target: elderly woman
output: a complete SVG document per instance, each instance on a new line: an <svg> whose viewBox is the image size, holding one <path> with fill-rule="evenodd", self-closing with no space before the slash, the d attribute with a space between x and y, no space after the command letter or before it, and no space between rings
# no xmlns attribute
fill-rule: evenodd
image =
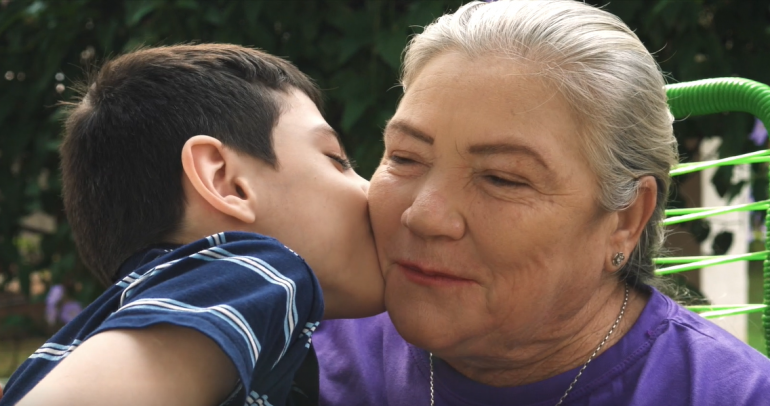
<svg viewBox="0 0 770 406"><path fill-rule="evenodd" d="M321 404L332 405L770 405L770 360L714 325L683 308L653 288L653 257L663 241L662 220L670 181L668 171L678 161L662 75L654 59L632 31L614 15L572 0L473 2L437 20L412 40L405 53L402 82L405 94L384 132L385 154L370 186L370 213L385 281L387 314L368 319L327 322L314 337L321 368Z"/></svg>

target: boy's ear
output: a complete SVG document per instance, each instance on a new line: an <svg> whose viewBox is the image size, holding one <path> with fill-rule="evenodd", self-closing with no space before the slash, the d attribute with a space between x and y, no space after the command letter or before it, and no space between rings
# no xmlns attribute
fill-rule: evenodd
<svg viewBox="0 0 770 406"><path fill-rule="evenodd" d="M218 140L212 137L204 135L197 135L187 140L182 149L182 164L185 175L197 193L215 209L244 223L252 223L256 220L255 203L256 195L246 179L242 176L243 163L236 152L226 147Z"/></svg>
<svg viewBox="0 0 770 406"><path fill-rule="evenodd" d="M644 231L648 222L654 211L657 203L657 184L653 176L644 176L639 179L637 198L626 208L615 213L617 220L616 226L610 238L609 248L605 260L605 268L614 273L627 262L636 246Z"/></svg>

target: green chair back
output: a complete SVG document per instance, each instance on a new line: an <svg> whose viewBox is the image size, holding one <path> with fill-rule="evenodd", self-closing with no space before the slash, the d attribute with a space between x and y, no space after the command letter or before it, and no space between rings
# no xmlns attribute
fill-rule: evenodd
<svg viewBox="0 0 770 406"><path fill-rule="evenodd" d="M752 114L763 122L766 128L770 130L770 86L751 80L739 78L717 78L669 85L666 89L670 110L676 119L725 112L744 112ZM735 255L688 257L672 257L655 259L656 264L670 266L657 269L656 273L662 275L675 273L738 261L763 261L763 303L714 306L687 306L707 318L716 318L739 314L762 312L762 323L769 356L770 354L770 238L765 235L765 251ZM770 235L770 200L747 204L722 207L675 209L666 210L664 225L671 225L737 211L750 211L763 210L767 212L766 225ZM719 166L766 162L770 162L770 149L748 154L711 161L681 164L671 170L671 177Z"/></svg>

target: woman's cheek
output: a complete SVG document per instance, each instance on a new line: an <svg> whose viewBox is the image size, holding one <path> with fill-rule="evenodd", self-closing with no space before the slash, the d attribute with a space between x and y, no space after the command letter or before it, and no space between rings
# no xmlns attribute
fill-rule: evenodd
<svg viewBox="0 0 770 406"><path fill-rule="evenodd" d="M387 207L392 204L394 200L400 200L409 187L410 179L404 178L393 173L386 167L380 167L372 178L369 191L369 198L370 206L376 209L383 207Z"/></svg>
<svg viewBox="0 0 770 406"><path fill-rule="evenodd" d="M372 224L374 230L375 236L379 241L383 241L380 237L389 230L397 229L401 223L400 219L402 213L410 206L411 186L412 182L391 174L385 171L378 171L373 177L370 185L369 194L369 207Z"/></svg>

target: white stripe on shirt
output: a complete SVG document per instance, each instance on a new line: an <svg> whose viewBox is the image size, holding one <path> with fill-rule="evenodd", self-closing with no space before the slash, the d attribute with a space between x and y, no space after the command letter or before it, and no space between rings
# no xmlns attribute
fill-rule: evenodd
<svg viewBox="0 0 770 406"><path fill-rule="evenodd" d="M286 315L284 322L285 345L281 353L277 359L276 364L283 356L289 347L298 316L296 306L296 286L293 280L283 275L268 263L256 257L244 256L237 256L219 247L216 247L209 250L201 250L196 258L203 259L208 261L223 260L238 264L254 271L269 282L283 287L287 294Z"/></svg>
<svg viewBox="0 0 770 406"><path fill-rule="evenodd" d="M214 315L227 322L237 332L243 337L246 342L249 349L252 364L252 368L255 366L261 350L261 346L256 336L243 317L237 310L228 305L219 305L208 307L198 307L171 299L159 298L147 298L137 300L126 305L120 308L116 313L130 309L149 309L181 312L204 313L209 313Z"/></svg>

